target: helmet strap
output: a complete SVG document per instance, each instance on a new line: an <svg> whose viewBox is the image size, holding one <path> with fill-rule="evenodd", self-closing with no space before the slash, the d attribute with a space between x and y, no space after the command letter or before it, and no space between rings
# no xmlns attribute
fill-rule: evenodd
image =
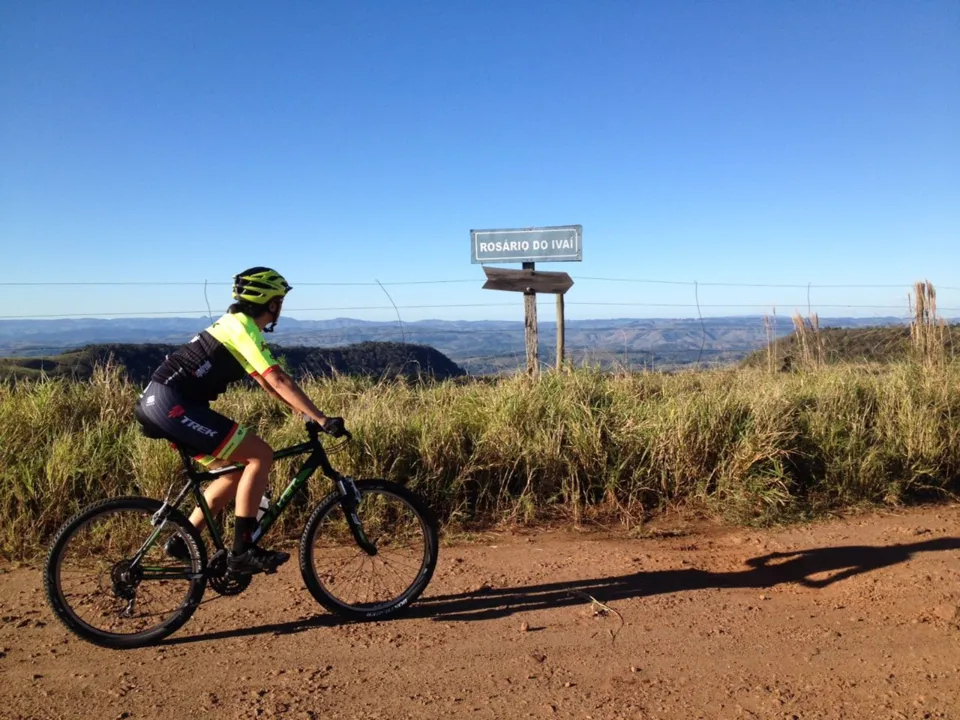
<svg viewBox="0 0 960 720"><path fill-rule="evenodd" d="M267 311L271 313L273 317L273 319L269 324L264 327L263 331L270 333L274 332L276 326L278 321L279 309L279 303L276 310L271 310L270 306L274 304L277 301L271 301L268 305Z"/></svg>

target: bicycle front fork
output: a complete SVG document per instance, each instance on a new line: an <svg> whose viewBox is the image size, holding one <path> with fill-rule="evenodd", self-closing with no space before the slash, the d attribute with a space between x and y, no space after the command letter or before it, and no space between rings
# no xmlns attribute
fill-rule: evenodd
<svg viewBox="0 0 960 720"><path fill-rule="evenodd" d="M341 499L341 504L352 534L356 542L368 556L374 556L378 554L377 546L367 536L356 512L361 500L361 494L352 478L340 476L336 481L336 486Z"/></svg>

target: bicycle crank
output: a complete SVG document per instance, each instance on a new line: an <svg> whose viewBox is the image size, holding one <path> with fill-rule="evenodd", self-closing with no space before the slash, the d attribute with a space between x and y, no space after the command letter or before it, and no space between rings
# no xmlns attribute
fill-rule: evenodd
<svg viewBox="0 0 960 720"><path fill-rule="evenodd" d="M225 550L218 550L209 561L207 573L209 585L221 596L232 596L240 594L249 587L252 577L248 574L241 575L230 572L227 565L227 554Z"/></svg>

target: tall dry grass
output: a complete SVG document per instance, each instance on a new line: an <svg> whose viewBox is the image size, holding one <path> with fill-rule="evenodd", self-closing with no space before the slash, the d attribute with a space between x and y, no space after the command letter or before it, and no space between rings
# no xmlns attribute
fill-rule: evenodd
<svg viewBox="0 0 960 720"><path fill-rule="evenodd" d="M825 350L823 338L820 332L819 317L817 313L813 313L807 318L803 317L796 311L792 318L795 330L794 334L798 348L800 367L809 370L817 370L825 363Z"/></svg>
<svg viewBox="0 0 960 720"><path fill-rule="evenodd" d="M591 517L637 524L662 508L690 502L732 522L766 522L800 517L858 502L901 502L932 493L942 496L955 490L960 466L960 366L949 362L932 366L916 363L870 368L824 366L815 371L770 374L763 369L609 375L586 370L547 375L538 380L518 376L488 383L415 385L343 378L305 383L307 391L325 411L345 416L357 440L333 461L342 471L359 476L381 476L405 482L423 494L446 524L473 526L503 522L532 523L559 516L575 523ZM39 551L55 529L80 507L104 497L136 492L160 498L178 471L178 458L165 443L140 437L131 413L138 391L116 368L99 368L90 383L55 380L0 386L0 552L7 557L29 557ZM302 426L262 391L237 389L218 401L219 410L252 426L276 447L302 440ZM285 484L294 467L290 460L278 463L273 486ZM292 512L281 529L293 534L302 526L302 517ZM313 503L328 489L322 481L312 481Z"/></svg>
<svg viewBox="0 0 960 720"><path fill-rule="evenodd" d="M948 328L945 319L939 317L937 310L936 293L934 286L928 281L915 283L913 297L907 296L911 312L910 335L915 360L928 367L942 365L946 360L946 341Z"/></svg>

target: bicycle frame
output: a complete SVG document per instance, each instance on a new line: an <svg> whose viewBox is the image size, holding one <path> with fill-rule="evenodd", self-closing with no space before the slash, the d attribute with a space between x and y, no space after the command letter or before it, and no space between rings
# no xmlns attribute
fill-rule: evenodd
<svg viewBox="0 0 960 720"><path fill-rule="evenodd" d="M358 545L369 555L377 555L377 548L367 537L355 512L361 498L351 478L344 477L331 466L326 452L319 438L319 430L308 427L310 441L274 451L274 459L281 459L311 453L303 465L283 491L278 499L266 510L251 539L256 542L265 535L291 502L295 494L303 487L318 468L332 481L341 499L350 529ZM192 492L205 520L216 550L225 550L223 539L201 488L201 484L243 469L244 463L237 463L221 468L200 472L194 469L189 452L179 446L175 446L181 456L187 481L173 500L166 499L163 506L151 519L155 529L130 562L130 568L136 567L157 540L171 511L182 504L188 493ZM150 568L149 578L158 578L177 571Z"/></svg>

